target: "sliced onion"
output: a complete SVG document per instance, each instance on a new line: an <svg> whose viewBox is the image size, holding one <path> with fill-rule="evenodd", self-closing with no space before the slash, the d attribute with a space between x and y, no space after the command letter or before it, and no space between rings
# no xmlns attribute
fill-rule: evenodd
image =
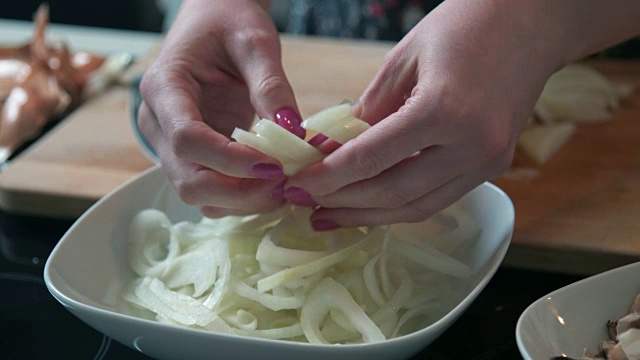
<svg viewBox="0 0 640 360"><path fill-rule="evenodd" d="M219 254L216 258L217 262L218 276L211 290L210 294L204 302L204 305L214 310L220 303L230 283L230 276L231 266L229 257L225 247L226 243L222 242L218 242L220 247Z"/></svg>
<svg viewBox="0 0 640 360"><path fill-rule="evenodd" d="M361 342L362 336L349 322L349 327L354 330L348 330L339 325L334 321L332 317L327 317L321 329L321 333L327 342L333 344L350 343Z"/></svg>
<svg viewBox="0 0 640 360"><path fill-rule="evenodd" d="M628 88L622 91L615 85L595 70L583 65L573 64L560 70L549 78L535 107L535 115L545 123L570 122L586 122L607 121L611 116L611 112L618 107L623 96L630 93Z"/></svg>
<svg viewBox="0 0 640 360"><path fill-rule="evenodd" d="M234 281L232 286L236 294L238 295L257 302L269 309L276 311L287 309L296 309L301 307L304 301L303 297L292 296L288 297L280 297L260 291L241 282L236 282Z"/></svg>
<svg viewBox="0 0 640 360"><path fill-rule="evenodd" d="M256 330L258 325L258 321L257 317L248 311L243 309L239 309L234 312L225 316L223 314L223 319L228 323L236 327L240 330Z"/></svg>
<svg viewBox="0 0 640 360"><path fill-rule="evenodd" d="M282 164L284 173L289 176L294 174L303 168L308 166L322 159L324 156L320 151L286 130L275 124L273 128L268 125L263 124L262 131L269 129L277 132L281 129L280 135L276 138L267 138L236 128L231 137L240 143L244 144L278 160ZM269 120L262 120L258 123L265 122L273 123ZM292 148L286 146L292 144L297 144Z"/></svg>
<svg viewBox="0 0 640 360"><path fill-rule="evenodd" d="M286 210L243 218L235 217L218 220L204 219L197 224L181 223L171 226L164 215L156 211L144 212L132 225L132 248L136 245L143 267L154 269L162 263L160 278L140 277L124 290L123 297L137 308L150 310L153 314L136 311L136 315L170 324L201 328L206 330L275 339L300 340L301 333L312 342L353 343L389 338L428 302L446 295L442 290L451 279L424 268L425 264L450 274L460 273L454 258L444 256L422 242L419 230L402 228L399 232L410 244L394 238L393 226L369 229L346 229L325 233L312 232L307 219L311 211L306 209ZM458 209L441 218L449 225L441 226L439 236L462 236L471 241L478 234L475 224L465 231L461 229L470 218L461 217ZM421 268L413 276L400 264L407 257L416 261ZM168 256L169 251L158 256L155 249L143 250L150 245L174 246L174 255ZM422 281L417 291L413 290L415 281ZM231 279L242 275L243 281ZM323 307L318 308L317 302L323 302ZM454 245L459 239L450 239ZM323 320L328 312L328 320Z"/></svg>
<svg viewBox="0 0 640 360"><path fill-rule="evenodd" d="M405 257L410 260L427 268L447 274L455 277L466 278L472 274L471 270L468 266L461 262L436 249L425 244L420 248L399 239L393 240L391 247L394 252Z"/></svg>
<svg viewBox="0 0 640 360"><path fill-rule="evenodd" d="M379 286L378 281L375 270L376 264L379 260L383 254L379 254L373 257L372 257L363 270L363 274L364 282L368 291L372 298L378 306L382 306L386 301L384 295Z"/></svg>
<svg viewBox="0 0 640 360"><path fill-rule="evenodd" d="M316 162L322 155L317 149L298 137L292 134L282 127L267 119L263 119L254 126L253 131L255 131L258 136L266 139L273 144L273 147L279 149L287 157L295 161L299 161L306 162L310 159L315 159Z"/></svg>
<svg viewBox="0 0 640 360"><path fill-rule="evenodd" d="M154 278L146 277L139 282L133 293L143 302L145 307L178 323L185 325L194 325L205 326L217 318L217 314L210 309L191 297L170 290L159 280Z"/></svg>
<svg viewBox="0 0 640 360"><path fill-rule="evenodd" d="M362 248L370 241L378 237L383 237L382 230L375 229L365 237L365 238L354 244L344 248L324 257L306 264L286 269L276 273L258 281L257 285L258 291L264 292L268 291L289 281L299 279L313 274L345 260Z"/></svg>
<svg viewBox="0 0 640 360"><path fill-rule="evenodd" d="M313 130L317 132L321 133L323 132L316 129L321 129L326 127L326 124L333 124L333 122L346 117L352 115L352 105L348 103L343 103L343 104L332 106L318 112L308 118L302 122L301 126L306 129Z"/></svg>
<svg viewBox="0 0 640 360"><path fill-rule="evenodd" d="M301 323L297 323L284 327L275 327L268 329L250 330L246 330L240 329L236 331L238 334L248 336L270 339L288 339L304 335L303 329Z"/></svg>
<svg viewBox="0 0 640 360"><path fill-rule="evenodd" d="M351 115L352 107L350 104L343 104L328 108L310 117L301 124L306 129L315 131L341 144L343 144L359 135L363 132L370 128L369 124Z"/></svg>
<svg viewBox="0 0 640 360"><path fill-rule="evenodd" d="M345 315L355 329L362 334L363 341L367 343L384 341L385 337L375 324L364 312L353 299L345 288L333 279L329 278L325 278L314 288L308 296L300 314L301 323L306 337L310 343L320 344L324 344L328 343L320 331L321 322L325 315L332 309L340 311Z"/></svg>
<svg viewBox="0 0 640 360"><path fill-rule="evenodd" d="M394 329L391 334L391 337L397 337L403 326L409 321L419 316L423 315L427 315L433 313L438 307L438 303L426 303L419 307L408 310L403 315L398 321Z"/></svg>
<svg viewBox="0 0 640 360"><path fill-rule="evenodd" d="M575 124L569 123L563 123L561 124L556 124L542 125L531 127L523 131L518 141L518 145L528 155L539 164L544 164L565 145L575 132L576 128Z"/></svg>
<svg viewBox="0 0 640 360"><path fill-rule="evenodd" d="M218 277L218 268L229 266L229 262L226 241L212 241L200 244L197 248L187 253L176 257L167 267L161 279L167 287L174 289L191 284L194 286L194 290L193 297L199 297L212 287Z"/></svg>
<svg viewBox="0 0 640 360"><path fill-rule="evenodd" d="M142 210L133 220L130 228L129 243L129 263L132 269L140 276L161 276L170 260L174 259L180 253L179 244L172 240L170 232L171 223L167 217L163 212L153 209Z"/></svg>
<svg viewBox="0 0 640 360"><path fill-rule="evenodd" d="M352 116L349 116L339 119L339 122L329 126L321 127L322 131L321 133L331 139L341 144L343 144L356 137L371 127L369 124L359 119Z"/></svg>
<svg viewBox="0 0 640 360"><path fill-rule="evenodd" d="M286 266L295 266L304 264L321 258L327 254L323 251L309 251L280 247L274 244L271 238L271 232L268 232L263 239L258 247L256 255L256 259L262 263L273 265Z"/></svg>

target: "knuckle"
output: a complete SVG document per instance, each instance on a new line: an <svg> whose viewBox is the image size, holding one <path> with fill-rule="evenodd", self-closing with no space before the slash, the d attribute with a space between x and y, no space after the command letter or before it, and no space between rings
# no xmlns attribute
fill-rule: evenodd
<svg viewBox="0 0 640 360"><path fill-rule="evenodd" d="M357 150L361 147L359 137L356 137L351 141L354 152L354 159L353 163L355 175L362 179L372 177L379 174L386 169L384 158L379 152L375 151Z"/></svg>
<svg viewBox="0 0 640 360"><path fill-rule="evenodd" d="M186 179L182 179L174 182L174 187L180 199L185 203L189 205L198 205L198 187L196 183L192 181Z"/></svg>
<svg viewBox="0 0 640 360"><path fill-rule="evenodd" d="M267 98L271 97L280 92L288 88L288 84L285 79L278 75L269 75L261 80L258 85L256 89L256 95L263 98Z"/></svg>
<svg viewBox="0 0 640 360"><path fill-rule="evenodd" d="M236 43L241 45L252 51L256 49L260 49L264 47L269 45L274 39L273 34L269 31L257 28L251 28L244 31L240 31L235 34L235 39Z"/></svg>
<svg viewBox="0 0 640 360"><path fill-rule="evenodd" d="M233 157L227 156L217 156L214 163L213 162L211 166L215 168L215 170L221 173L226 174L230 174L234 171L238 164L237 160ZM225 153L224 151L221 153Z"/></svg>
<svg viewBox="0 0 640 360"><path fill-rule="evenodd" d="M392 50L386 53L383 58L382 67L385 71L392 71L398 66L405 62L405 55L403 51Z"/></svg>
<svg viewBox="0 0 640 360"><path fill-rule="evenodd" d="M143 99L148 99L153 96L152 95L153 90L154 76L152 70L148 70L143 77L139 85L140 93Z"/></svg>
<svg viewBox="0 0 640 360"><path fill-rule="evenodd" d="M170 66L164 65L153 65L147 70L145 72L139 85L140 93L143 100L148 103L154 103L153 100L161 96L163 91L170 88L176 90L184 90L185 84L189 78L185 76L185 69L183 65L178 62Z"/></svg>
<svg viewBox="0 0 640 360"><path fill-rule="evenodd" d="M398 208L403 206L407 204L412 200L413 200L413 196L405 189L395 186L381 188L381 192L377 198L382 200L381 207L386 208Z"/></svg>
<svg viewBox="0 0 640 360"><path fill-rule="evenodd" d="M157 70L157 67L153 66L144 73L144 75L139 86L140 90L140 94L142 98L146 101L150 99L154 98L157 91L162 80L161 72Z"/></svg>
<svg viewBox="0 0 640 360"><path fill-rule="evenodd" d="M184 158L187 156L194 134L194 128L188 124L180 124L175 127L172 131L169 140L170 145L173 153L179 158Z"/></svg>

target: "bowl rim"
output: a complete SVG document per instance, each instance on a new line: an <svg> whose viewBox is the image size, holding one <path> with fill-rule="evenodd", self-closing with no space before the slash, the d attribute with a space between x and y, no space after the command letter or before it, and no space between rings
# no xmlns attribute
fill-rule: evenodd
<svg viewBox="0 0 640 360"><path fill-rule="evenodd" d="M133 134L139 149L147 159L156 165L160 163L160 159L157 153L149 141L139 128L138 121L138 115L139 109L143 101L140 89L140 85L143 78L144 74L139 74L131 80L129 101L129 120Z"/></svg>
<svg viewBox="0 0 640 360"><path fill-rule="evenodd" d="M50 293L64 306L68 308L105 317L114 318L121 322L128 323L141 322L147 326L164 328L168 330L185 332L200 336L207 336L220 337L225 340L240 341L253 341L269 345L284 344L302 349L315 349L320 350L333 349L337 351L344 349L348 351L360 348L382 347L388 344L419 341L423 333L444 327L443 331L450 325L454 323L458 317L464 313L463 309L471 305L493 277L502 263L510 245L513 233L514 221L512 220L508 231L500 241L496 250L490 257L491 266L471 291L464 296L452 309L429 326L409 334L379 342L371 343L335 345L336 344L315 344L289 341L280 339L269 339L216 332L162 323L92 306L74 299L60 290L52 279L52 267L65 239L98 207L129 185L162 170L161 165L155 165L122 184L94 204L78 218L62 237L51 252L45 264L44 271L44 282ZM508 195L500 188L489 182L484 182L471 191L484 187L496 192L499 197L505 200L508 206L507 210L512 219L515 219L515 208Z"/></svg>
<svg viewBox="0 0 640 360"><path fill-rule="evenodd" d="M593 282L611 276L615 273L628 271L631 268L640 267L640 261L637 261L608 270L585 278L574 282L552 291L531 303L520 315L516 324L515 333L517 346L522 356L527 360L535 360L530 355L526 347L522 338L522 327L526 317L530 313L544 302L569 290L583 286L587 283Z"/></svg>

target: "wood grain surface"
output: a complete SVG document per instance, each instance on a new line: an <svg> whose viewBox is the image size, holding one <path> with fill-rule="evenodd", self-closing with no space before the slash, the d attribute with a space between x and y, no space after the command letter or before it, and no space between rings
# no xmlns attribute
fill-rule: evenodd
<svg viewBox="0 0 640 360"><path fill-rule="evenodd" d="M505 262L516 266L583 274L597 273L631 262L640 261L640 91L636 91L614 115L609 122L581 125L567 144L545 165L537 168L540 174L530 179L515 179L502 178L493 182L510 195L516 209L516 225L512 248ZM633 84L640 90L640 61L591 60L586 63L615 81ZM521 153L517 153L514 164L529 164Z"/></svg>
<svg viewBox="0 0 640 360"><path fill-rule="evenodd" d="M538 175L521 178L501 178L493 181L506 191L514 202L517 219L513 241L505 265L583 274L598 272L640 259L640 93L636 92L608 123L580 126L567 145L544 166L537 166L518 152L514 164L534 171ZM88 102L17 158L0 173L0 207L10 212L73 218L79 215L98 199L152 165L139 150L130 127L129 88L114 88L99 98ZM283 37L283 62L304 117L327 106L358 97L380 66L384 55L392 45L387 43ZM595 60L588 63L615 80L640 85L640 61ZM132 71L138 73L144 70L151 56Z"/></svg>

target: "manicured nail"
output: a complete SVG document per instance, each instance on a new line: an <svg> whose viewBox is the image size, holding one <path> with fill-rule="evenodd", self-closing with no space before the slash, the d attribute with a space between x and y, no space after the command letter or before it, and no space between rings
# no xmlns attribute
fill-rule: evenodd
<svg viewBox="0 0 640 360"><path fill-rule="evenodd" d="M262 179L271 180L276 180L282 178L284 175L282 168L277 165L273 164L260 163L253 166L251 170L252 175Z"/></svg>
<svg viewBox="0 0 640 360"><path fill-rule="evenodd" d="M292 187L284 190L284 197L292 203L296 205L308 207L314 207L318 205L313 199L310 194L303 189L298 187Z"/></svg>
<svg viewBox="0 0 640 360"><path fill-rule="evenodd" d="M308 141L309 144L313 146L317 146L321 144L329 138L323 134L317 134Z"/></svg>
<svg viewBox="0 0 640 360"><path fill-rule="evenodd" d="M340 228L338 224L331 220L327 219L316 219L311 222L311 224L312 228L316 231L327 231L334 230Z"/></svg>
<svg viewBox="0 0 640 360"><path fill-rule="evenodd" d="M285 107L287 108L282 108L276 112L276 116L275 122L279 125L300 138L304 139L306 135L306 131L301 125L302 120L300 115L296 111L291 108Z"/></svg>
<svg viewBox="0 0 640 360"><path fill-rule="evenodd" d="M284 193L284 185L286 181L286 180L281 182L277 185L271 190L271 197L277 200L285 200Z"/></svg>

